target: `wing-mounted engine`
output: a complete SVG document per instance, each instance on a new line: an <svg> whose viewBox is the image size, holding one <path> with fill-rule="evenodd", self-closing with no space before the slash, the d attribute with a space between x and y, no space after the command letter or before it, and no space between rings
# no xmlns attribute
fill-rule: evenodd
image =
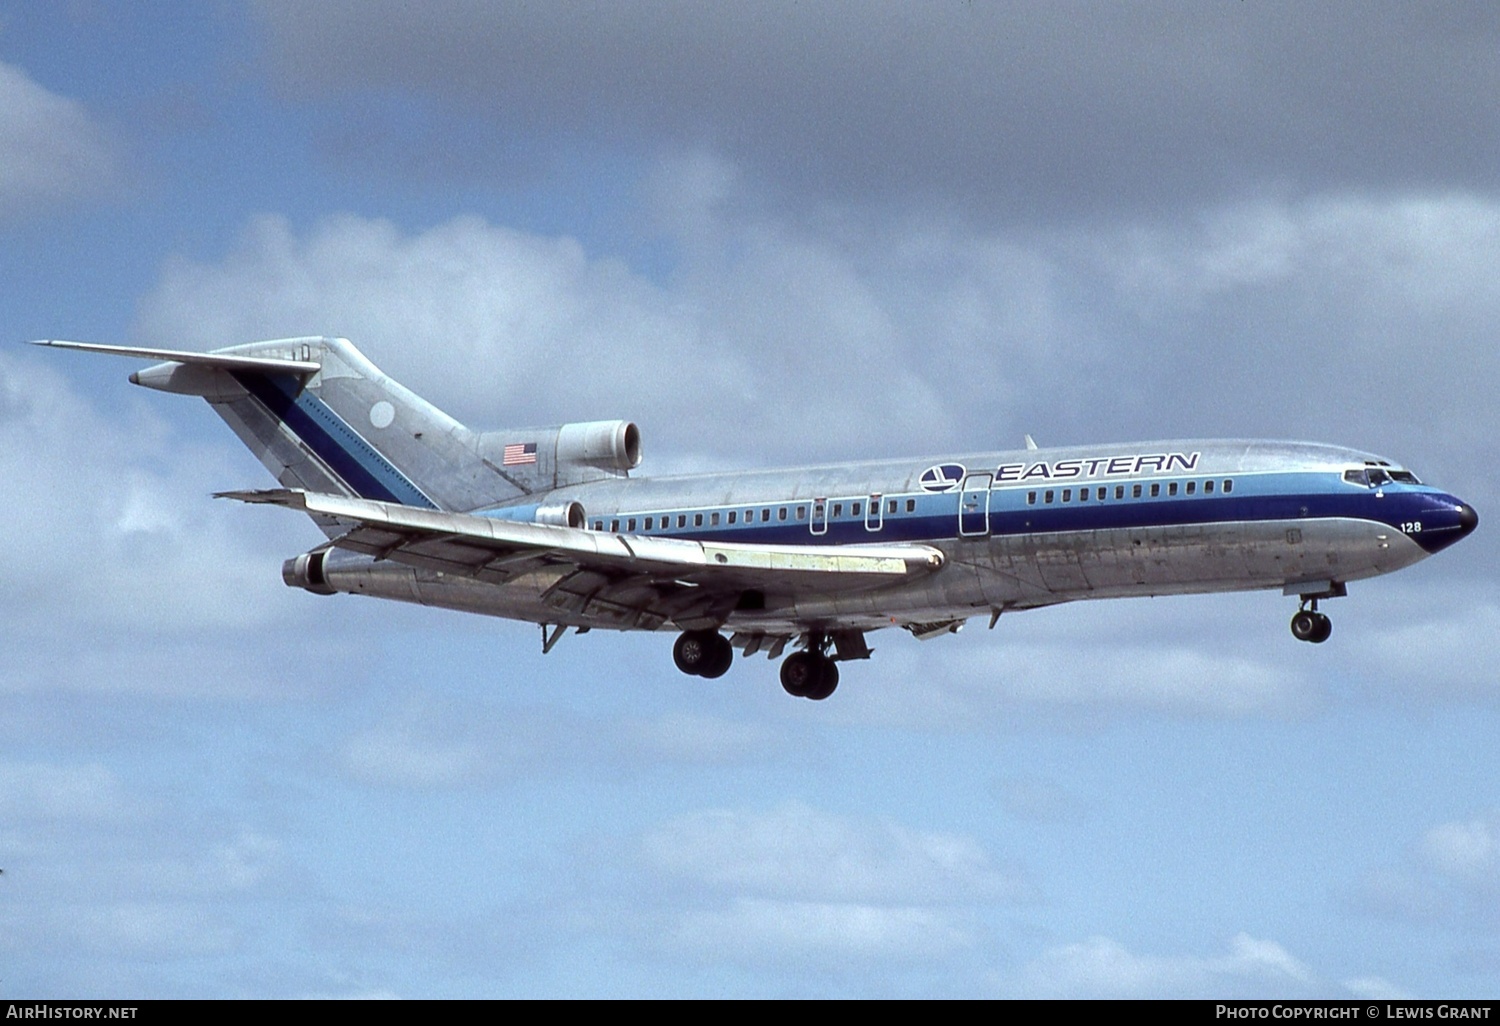
<svg viewBox="0 0 1500 1026"><path fill-rule="evenodd" d="M640 464L642 455L640 430L634 423L622 420L608 420L534 429L514 429L484 433L477 437L479 454L492 469L529 492L540 492L575 484L623 476Z"/></svg>

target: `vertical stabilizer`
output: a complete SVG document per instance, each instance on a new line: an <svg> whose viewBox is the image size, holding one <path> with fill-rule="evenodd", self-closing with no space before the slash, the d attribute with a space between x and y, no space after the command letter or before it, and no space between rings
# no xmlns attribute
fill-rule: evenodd
<svg viewBox="0 0 1500 1026"><path fill-rule="evenodd" d="M145 386L204 397L283 486L452 511L466 511L516 498L522 491L489 468L476 450L476 434L382 372L345 339L310 337L259 342L217 350L196 361L173 359L132 375L132 381ZM300 367L294 370L281 369L276 362Z"/></svg>

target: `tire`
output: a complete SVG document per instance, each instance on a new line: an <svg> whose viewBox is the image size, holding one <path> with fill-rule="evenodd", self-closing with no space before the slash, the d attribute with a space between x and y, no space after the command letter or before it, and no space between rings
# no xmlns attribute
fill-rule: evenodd
<svg viewBox="0 0 1500 1026"><path fill-rule="evenodd" d="M819 680L816 687L809 690L804 696L810 700L821 701L829 697L837 687L839 680L839 673L836 663L825 656L818 659L821 664Z"/></svg>
<svg viewBox="0 0 1500 1026"><path fill-rule="evenodd" d="M721 677L729 670L734 658L734 650L728 638L713 632L708 655L698 675L706 679L715 679Z"/></svg>
<svg viewBox="0 0 1500 1026"><path fill-rule="evenodd" d="M720 637L715 631L687 631L679 637L673 648L673 658L677 668L685 674L694 675L701 675L704 668L713 664L712 657L716 649L713 641Z"/></svg>
<svg viewBox="0 0 1500 1026"><path fill-rule="evenodd" d="M1317 626L1312 636L1308 639L1313 643L1322 643L1328 640L1332 632L1332 626L1330 618L1324 614L1314 614L1317 621Z"/></svg>
<svg viewBox="0 0 1500 1026"><path fill-rule="evenodd" d="M1294 615L1291 621L1291 632L1299 641L1312 642L1318 640L1316 636L1319 630L1319 614L1304 610Z"/></svg>
<svg viewBox="0 0 1500 1026"><path fill-rule="evenodd" d="M787 656L781 665L780 680L785 691L795 697L808 697L810 692L820 684L821 677L818 657L812 652L800 651Z"/></svg>

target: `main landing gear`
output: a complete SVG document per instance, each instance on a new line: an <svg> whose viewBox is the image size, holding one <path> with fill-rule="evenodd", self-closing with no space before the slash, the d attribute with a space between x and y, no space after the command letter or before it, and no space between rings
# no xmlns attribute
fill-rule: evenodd
<svg viewBox="0 0 1500 1026"><path fill-rule="evenodd" d="M731 666L734 652L729 640L714 630L694 630L683 633L674 645L673 657L678 669L687 674L713 679L723 676Z"/></svg>
<svg viewBox="0 0 1500 1026"><path fill-rule="evenodd" d="M838 686L839 676L837 665L826 653L830 643L829 635L821 633L814 633L809 635L807 648L786 657L782 664L780 677L783 688L789 695L820 701L830 696Z"/></svg>
<svg viewBox="0 0 1500 1026"><path fill-rule="evenodd" d="M782 663L780 677L783 688L791 695L820 701L830 696L838 685L839 673L835 662L827 653L833 642L827 633L809 633L806 649L787 656ZM673 656L676 666L684 673L710 679L722 677L732 665L734 651L728 638L713 630L691 630L682 634L674 645Z"/></svg>
<svg viewBox="0 0 1500 1026"><path fill-rule="evenodd" d="M1332 625L1328 616L1317 611L1318 598L1303 599L1302 606L1292 619L1290 625L1292 635L1302 642L1321 643L1331 637ZM1310 602L1311 609L1306 608Z"/></svg>

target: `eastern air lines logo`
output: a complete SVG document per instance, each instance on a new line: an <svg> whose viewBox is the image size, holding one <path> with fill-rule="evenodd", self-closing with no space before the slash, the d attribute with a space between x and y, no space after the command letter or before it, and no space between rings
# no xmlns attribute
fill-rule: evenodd
<svg viewBox="0 0 1500 1026"><path fill-rule="evenodd" d="M966 468L961 464L949 463L931 467L923 472L919 482L922 489L929 492L945 492L957 488L966 474Z"/></svg>

